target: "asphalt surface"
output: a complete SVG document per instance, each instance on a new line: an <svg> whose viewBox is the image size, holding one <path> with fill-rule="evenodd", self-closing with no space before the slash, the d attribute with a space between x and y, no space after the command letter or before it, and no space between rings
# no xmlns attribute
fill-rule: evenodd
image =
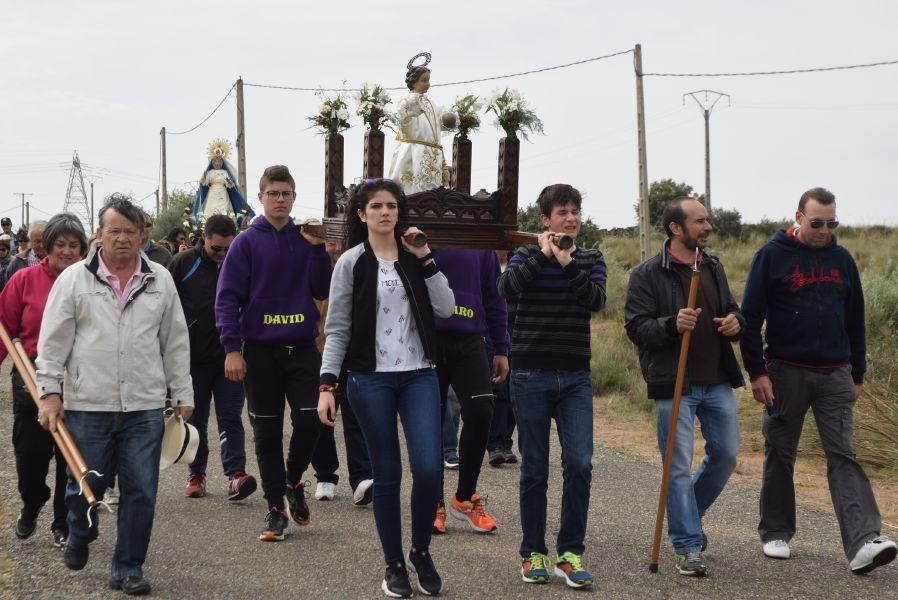
<svg viewBox="0 0 898 600"><path fill-rule="evenodd" d="M756 533L758 490L730 485L704 521L711 545L705 555L712 575L701 580L676 575L669 545L663 543L659 574L650 574L647 568L661 468L601 446L601 423L597 423L591 505L585 562L597 580L592 591L570 590L557 578L547 585L529 585L520 581L517 549L520 539L517 496L518 466L484 467L479 490L488 498L487 510L499 522L499 531L492 535L477 534L450 518L448 535L435 537L431 549L444 580L444 598L567 598L590 595L605 598L898 598L898 567L893 564L865 576L853 576L842 553L834 515L802 508L791 561L764 559ZM310 501L313 522L307 527L290 526L284 543L262 543L257 540L266 510L260 491L241 503L228 504L216 447L210 455L209 495L202 499L185 499L186 466L162 471L153 537L144 571L157 598L248 598L273 597L362 599L383 597L380 588L383 566L371 508L354 507L343 466L334 502ZM28 541L15 540L11 521L2 528L0 543L14 565L12 595L23 598L122 598L122 593L106 589L115 538L115 516L102 513L100 539L91 546L91 560L82 572L66 570L61 551L50 545L48 506L38 521L38 530ZM11 412L6 393L6 408L0 425L0 472L5 482L0 497L10 516L20 508L11 443ZM560 454L553 434L548 531L550 550L557 530L561 496ZM408 515L409 475L403 481L404 512ZM248 471L257 475L250 441ZM448 475L447 490L455 482L455 474Z"/></svg>

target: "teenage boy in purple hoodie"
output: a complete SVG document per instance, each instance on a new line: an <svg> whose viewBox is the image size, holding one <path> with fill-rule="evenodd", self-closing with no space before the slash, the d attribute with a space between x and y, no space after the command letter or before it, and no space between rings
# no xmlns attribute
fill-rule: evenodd
<svg viewBox="0 0 898 600"><path fill-rule="evenodd" d="M234 239L221 270L215 305L217 323L225 353L225 373L229 380L244 382L264 495L269 507L260 541L282 541L288 522L284 501L285 494L292 518L300 525L308 525L310 516L304 493L303 473L307 469L319 435L320 423L317 415L318 379L321 357L315 343L319 313L314 300L325 300L328 295L332 270L331 259L325 250L324 241L301 231L289 216L296 197L294 180L286 166L276 165L266 169L261 177L258 197L265 212ZM293 428L285 467L283 452L283 426L285 399L290 406L290 417Z"/></svg>
<svg viewBox="0 0 898 600"><path fill-rule="evenodd" d="M495 252L487 250L437 250L434 256L454 293L456 304L453 317L435 320L439 344L437 367L443 405L445 404L450 384L458 396L463 424L459 442L459 473L457 490L448 503L449 514L461 521L467 522L475 531L487 533L497 530L496 521L485 513L476 488L489 437L494 401L491 384L505 379L509 371L508 360L509 337L507 327L507 305L495 286L501 270ZM442 490L433 527L435 533L445 533L446 508ZM491 365L488 359L484 336L487 331L494 345L494 357Z"/></svg>

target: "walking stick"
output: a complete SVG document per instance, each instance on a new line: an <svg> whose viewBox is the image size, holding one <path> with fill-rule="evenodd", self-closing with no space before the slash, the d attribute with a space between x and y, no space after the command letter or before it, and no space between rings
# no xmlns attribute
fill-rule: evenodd
<svg viewBox="0 0 898 600"><path fill-rule="evenodd" d="M663 463L662 478L656 516L650 567L650 572L657 573L658 569L661 536L667 498L672 454L675 442L679 405L681 400L692 330L685 330L682 335L668 430L668 434ZM700 277L699 264L700 250L696 248L695 260L693 264L687 303L687 308L691 309L695 308L697 294Z"/></svg>
<svg viewBox="0 0 898 600"><path fill-rule="evenodd" d="M89 468L77 447L62 419L57 419L57 432L51 432L52 437L68 466L74 478L78 479L80 491L89 505L87 515L89 526L93 526L89 511L98 505L102 505L112 512L107 504L97 500L85 477L92 473L99 477L103 475ZM22 378L32 398L39 409L41 405L40 395L37 390L35 369L23 347L19 339L11 340L4 326L0 322L0 337L18 372Z"/></svg>

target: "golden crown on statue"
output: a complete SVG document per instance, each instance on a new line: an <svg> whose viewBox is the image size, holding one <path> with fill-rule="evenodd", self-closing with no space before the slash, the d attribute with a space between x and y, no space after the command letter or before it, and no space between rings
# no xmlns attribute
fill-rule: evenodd
<svg viewBox="0 0 898 600"><path fill-rule="evenodd" d="M208 146L208 157L210 161L218 156L225 160L229 157L231 150L229 143L223 139L219 138L212 141Z"/></svg>

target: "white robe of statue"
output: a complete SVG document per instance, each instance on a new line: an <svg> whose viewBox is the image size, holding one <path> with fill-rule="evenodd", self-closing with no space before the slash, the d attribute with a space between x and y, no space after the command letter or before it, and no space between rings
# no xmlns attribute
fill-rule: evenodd
<svg viewBox="0 0 898 600"><path fill-rule="evenodd" d="M203 216L207 218L215 214L221 214L234 216L234 211L230 201L226 184L230 179L226 170L222 169L210 169L204 174L201 184L209 187L205 200L205 204L203 208Z"/></svg>
<svg viewBox="0 0 898 600"><path fill-rule="evenodd" d="M449 185L449 173L440 141L441 125L444 111L439 107L435 107L425 94L412 92L398 102L399 132L396 138L398 142L393 154L389 178L401 184L406 194L410 194Z"/></svg>

